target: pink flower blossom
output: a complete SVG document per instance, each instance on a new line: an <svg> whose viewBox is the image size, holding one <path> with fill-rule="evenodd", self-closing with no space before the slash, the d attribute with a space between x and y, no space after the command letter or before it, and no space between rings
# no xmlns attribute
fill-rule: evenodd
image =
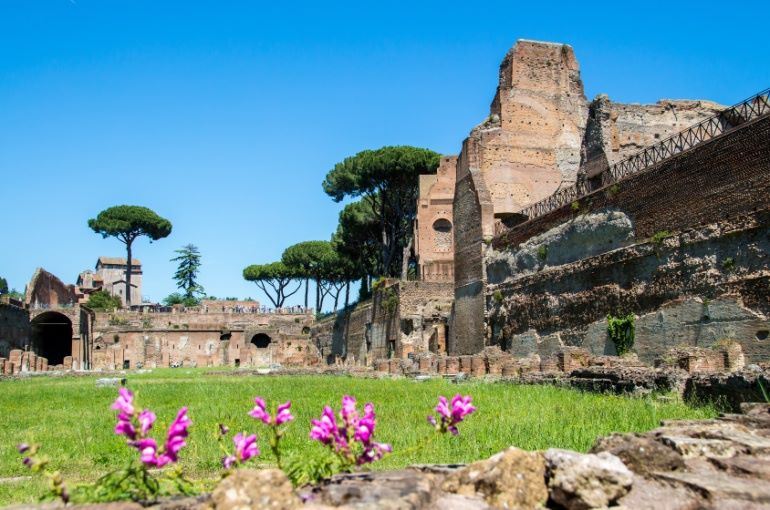
<svg viewBox="0 0 770 510"><path fill-rule="evenodd" d="M265 401L261 397L257 397L254 399L256 406L248 413L251 417L261 421L266 424L270 424L270 416L268 412L267 414Z"/></svg>
<svg viewBox="0 0 770 510"><path fill-rule="evenodd" d="M156 416L151 410L145 409L139 414L138 419L140 426L140 432L144 437L151 428L156 420Z"/></svg>
<svg viewBox="0 0 770 510"><path fill-rule="evenodd" d="M393 450L390 445L374 441L376 422L376 417L373 404L367 403L364 407L364 414L360 418L356 404L356 400L351 396L343 396L339 422L334 412L329 406L325 407L320 418L312 421L310 438L332 448L344 461L353 465L360 465L376 461Z"/></svg>
<svg viewBox="0 0 770 510"><path fill-rule="evenodd" d="M443 396L439 396L439 400L435 410L438 413L439 421L433 416L428 416L428 421L435 427L438 432L444 433L448 431L454 435L460 433L456 425L464 420L465 417L473 413L477 409L471 404L472 396L463 396L457 394L452 398L451 403Z"/></svg>
<svg viewBox="0 0 770 510"><path fill-rule="evenodd" d="M158 446L156 440L146 436L156 422L156 415L147 408L137 414L133 402L134 397L132 392L126 388L120 388L118 397L112 405L112 409L119 411L117 417L118 421L114 430L115 434L125 436L129 439L128 444L139 451L141 461L145 466L162 467L169 463L177 461L179 452L186 444L185 439L188 435L188 429L191 424L186 407L181 408L169 427L167 433L167 439L161 451Z"/></svg>
<svg viewBox="0 0 770 510"><path fill-rule="evenodd" d="M278 406L275 417L273 418L266 409L266 402L260 397L255 397L255 406L248 414L252 417L265 423L263 424L277 426L293 421L294 418L290 411L291 405L291 401L288 401Z"/></svg>
<svg viewBox="0 0 770 510"><path fill-rule="evenodd" d="M225 469L230 469L234 466L245 462L254 457L258 456L260 453L257 443L257 436L254 434L246 436L245 433L238 433L233 439L235 447L235 453L224 457L222 463Z"/></svg>
<svg viewBox="0 0 770 510"><path fill-rule="evenodd" d="M132 440L136 438L136 429L130 420L124 420L119 418L114 430L115 435L123 435Z"/></svg>
<svg viewBox="0 0 770 510"><path fill-rule="evenodd" d="M331 444L334 439L338 434L338 428L334 412L331 407L325 405L322 415L319 419L310 421L312 426L310 433L310 438L320 442L323 444Z"/></svg>
<svg viewBox="0 0 770 510"><path fill-rule="evenodd" d="M234 443L236 447L236 454L240 461L246 461L254 457L258 456L260 452L256 442L258 437L254 434L246 436L241 432L234 437Z"/></svg>
<svg viewBox="0 0 770 510"><path fill-rule="evenodd" d="M119 395L110 408L120 411L121 414L125 415L130 416L134 415L133 399L134 399L133 393L128 389L122 386L119 390Z"/></svg>
<svg viewBox="0 0 770 510"><path fill-rule="evenodd" d="M294 416L290 413L291 405L291 401L288 401L278 406L275 418L275 425L281 425L287 423L294 420Z"/></svg>
<svg viewBox="0 0 770 510"><path fill-rule="evenodd" d="M186 444L185 439L188 435L188 428L192 423L187 414L187 407L182 407L179 411L175 419L168 428L167 439L164 448L166 454L172 462L178 461L178 453Z"/></svg>

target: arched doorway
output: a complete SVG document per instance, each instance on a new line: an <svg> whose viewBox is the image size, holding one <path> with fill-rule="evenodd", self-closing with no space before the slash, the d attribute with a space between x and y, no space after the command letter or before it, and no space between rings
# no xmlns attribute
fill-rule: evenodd
<svg viewBox="0 0 770 510"><path fill-rule="evenodd" d="M253 344L258 348L267 348L270 344L272 340L271 337L264 333L259 333L252 336L251 343Z"/></svg>
<svg viewBox="0 0 770 510"><path fill-rule="evenodd" d="M72 338L73 334L72 323L69 318L59 312L44 312L34 318L31 322L31 342L32 348L37 355L46 358L50 366L62 364L65 357L72 355Z"/></svg>
<svg viewBox="0 0 770 510"><path fill-rule="evenodd" d="M447 252L452 250L452 225L450 221L441 217L433 223L434 237L434 250L438 252Z"/></svg>

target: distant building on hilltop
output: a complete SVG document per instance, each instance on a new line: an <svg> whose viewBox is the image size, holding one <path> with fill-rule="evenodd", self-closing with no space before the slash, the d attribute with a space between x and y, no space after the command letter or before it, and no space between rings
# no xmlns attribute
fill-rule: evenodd
<svg viewBox="0 0 770 510"><path fill-rule="evenodd" d="M100 256L95 266L95 272L88 270L81 272L78 277L77 285L84 296L99 290L104 290L112 295L117 296L125 303L127 262L125 258ZM141 303L142 297L142 271L141 262L137 259L132 259L131 278L131 303Z"/></svg>

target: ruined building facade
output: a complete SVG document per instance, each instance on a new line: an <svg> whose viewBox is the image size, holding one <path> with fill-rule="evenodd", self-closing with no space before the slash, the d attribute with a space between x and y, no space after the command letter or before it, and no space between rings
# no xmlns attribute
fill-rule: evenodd
<svg viewBox="0 0 770 510"><path fill-rule="evenodd" d="M76 286L64 284L59 278L43 269L37 269L27 287L25 303L6 299L0 302L0 375L57 370L115 370L141 368L222 366L264 368L279 366L313 366L321 361L320 354L308 335L315 319L310 312L298 309L270 310L251 302L205 300L199 307L141 307L137 310L94 311L79 301L80 294Z"/></svg>
<svg viewBox="0 0 770 510"><path fill-rule="evenodd" d="M100 256L97 260L95 267L95 272L88 270L84 271L78 276L77 285L84 297L93 292L101 290L120 298L122 302L126 303L126 276L128 267L126 258ZM142 265L138 259L132 259L131 276L131 304L138 304L142 302Z"/></svg>
<svg viewBox="0 0 770 510"><path fill-rule="evenodd" d="M442 156L436 174L420 175L416 221L414 227L415 251L418 269L419 279L423 281L450 282L454 281L454 248L453 205L457 158L453 156Z"/></svg>
<svg viewBox="0 0 770 510"><path fill-rule="evenodd" d="M451 214L441 225L451 226L453 249L442 252L453 271L451 300L444 289L426 289L420 301L432 305L415 307L396 299L415 282L395 282L350 314L339 316L328 334L318 336L323 352L370 364L378 358L406 358L423 353L455 356L476 355L496 346L518 357L537 355L547 359L569 348L582 347L597 355L618 353L608 330L609 317L634 317L636 355L649 364L673 347L712 347L738 341L749 362L770 361L769 321L770 223L770 141L767 92L735 110L703 100L661 100L653 104L621 104L602 94L589 103L585 97L577 58L569 45L520 40L504 57L489 116L469 133L454 164L454 190L448 205L452 157L443 157L437 175L421 178L415 233L420 284L446 283L446 272L433 268L444 239L433 225ZM388 315L379 309L389 298L396 304ZM440 329L443 342L426 340ZM449 305L450 313L435 313Z"/></svg>

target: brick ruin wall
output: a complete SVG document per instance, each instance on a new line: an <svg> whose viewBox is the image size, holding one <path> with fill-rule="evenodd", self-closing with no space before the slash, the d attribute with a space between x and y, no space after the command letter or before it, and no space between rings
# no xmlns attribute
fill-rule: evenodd
<svg viewBox="0 0 770 510"><path fill-rule="evenodd" d="M770 193L770 118L760 119L579 200L578 207L568 205L497 236L485 255L489 285L486 292L487 343L500 345L518 355L548 354L566 345L586 346L593 354L614 353L614 347L607 337L606 315L636 314L636 352L647 362L674 345L707 346L728 338L740 343L750 361L770 360L770 341L768 337L770 245L770 211L766 200Z"/></svg>
<svg viewBox="0 0 770 510"><path fill-rule="evenodd" d="M605 95L600 95L590 105L585 134L581 149L581 161L580 176L589 177L651 145L669 137L722 111L724 106L708 101L686 100L661 100L654 104L645 105L637 104L624 104L613 102Z"/></svg>
<svg viewBox="0 0 770 510"><path fill-rule="evenodd" d="M272 365L293 366L312 366L320 363L320 354L308 337L313 318L309 315L260 314L215 312L147 313L121 311L117 313L96 313L93 324L92 360L94 369L147 368L189 366L236 366L267 367ZM260 337L265 343L258 345Z"/></svg>
<svg viewBox="0 0 770 510"><path fill-rule="evenodd" d="M419 194L414 236L418 267L418 273L422 281L453 281L453 213L452 209L455 184L457 156L442 156L436 175L420 175Z"/></svg>
<svg viewBox="0 0 770 510"><path fill-rule="evenodd" d="M571 47L559 44L518 41L501 63L498 88L486 121L473 129L463 144L461 154L458 158L454 207L455 242L455 312L448 346L451 352L468 354L478 352L484 345L484 329L483 325L485 277L482 256L485 242L492 238L496 222L505 221L524 206L546 197L563 185L576 181L580 159L580 149L587 109L578 63Z"/></svg>
<svg viewBox="0 0 770 510"><path fill-rule="evenodd" d="M328 364L339 363L371 366L376 358L406 358L421 352L445 352L448 323L452 308L453 283L449 282L389 281L375 291L371 300L357 305L319 322L311 328L311 337Z"/></svg>
<svg viewBox="0 0 770 510"><path fill-rule="evenodd" d="M0 302L0 375L18 373L21 369L21 353L29 344L30 335L29 318L29 312L22 307L7 303Z"/></svg>
<svg viewBox="0 0 770 510"><path fill-rule="evenodd" d="M38 267L26 288L25 303L33 307L39 304L54 308L78 303L78 296L74 286L65 284L57 277L51 273Z"/></svg>

